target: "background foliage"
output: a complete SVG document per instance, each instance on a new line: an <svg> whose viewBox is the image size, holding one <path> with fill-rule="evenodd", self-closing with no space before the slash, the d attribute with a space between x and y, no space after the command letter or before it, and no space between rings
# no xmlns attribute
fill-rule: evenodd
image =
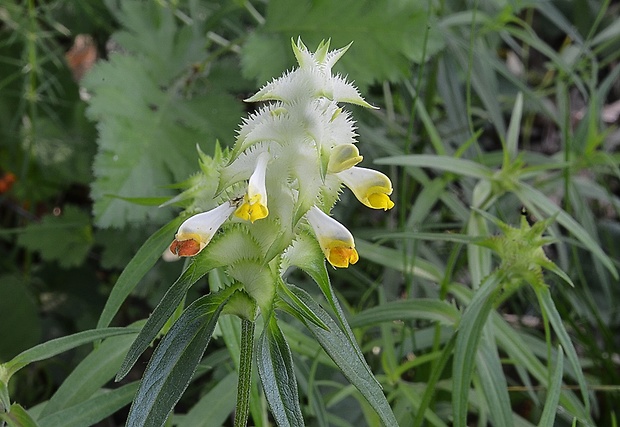
<svg viewBox="0 0 620 427"><path fill-rule="evenodd" d="M177 227L165 226L179 211L172 205L156 207L178 193L178 183L191 178L198 169L196 145L211 155L216 141L230 146L242 116L254 107L241 102L265 82L294 65L289 39L300 36L311 49L327 37L335 48L354 42L336 69L353 80L378 111L354 110L365 163L376 162L394 181L396 207L386 221L344 200L336 215L352 226L362 261L351 269L334 271L331 279L368 361L379 380L401 425L573 425L616 425L616 409L620 404L620 325L618 269L620 257L618 121L620 32L619 5L609 1L337 1L104 1L31 0L0 5L0 308L0 361L15 374L0 392L0 406L16 403L1 419L12 425L114 425L123 423L143 369L137 366L121 384L112 381L141 324L183 267L158 260ZM308 425L380 425L375 413L295 320L280 325L292 348L304 415ZM231 424L240 324L228 316L219 319L214 340L169 423L182 426ZM553 241L545 251L574 286L553 275L534 276L502 251L509 224L527 253L539 245L522 222L522 206L531 224L544 224ZM226 279L214 272L189 290L188 303ZM262 398L254 389L253 424L269 425ZM295 272L295 282L313 295L319 294L309 279ZM114 285L132 295L110 297ZM121 310L103 309L115 297ZM98 346L82 345L105 338Z"/></svg>

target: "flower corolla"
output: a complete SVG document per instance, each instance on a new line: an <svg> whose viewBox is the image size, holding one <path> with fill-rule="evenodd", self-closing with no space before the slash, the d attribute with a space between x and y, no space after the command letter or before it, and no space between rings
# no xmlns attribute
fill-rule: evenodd
<svg viewBox="0 0 620 427"><path fill-rule="evenodd" d="M356 88L342 76L332 74L332 68L351 45L329 52L329 42L321 42L314 54L299 40L292 45L299 67L268 83L246 102L266 102L242 122L231 152L224 152L218 165L217 187L203 201L203 205L229 199L217 208L190 218L181 225L170 250L178 256L194 256L206 247L219 229L221 235L243 234L234 242L243 241L246 247L235 250L222 250L209 256L225 259L222 264L230 267L276 263L301 234L314 237L324 256L332 266L342 268L356 263L359 259L352 234L328 214L338 200L342 187L347 186L360 202L373 209L391 209L394 205L389 196L392 192L392 185L388 177L377 171L356 166L363 160L356 145L355 123L350 114L338 103L350 103L370 108L375 108L363 99ZM218 247L233 247L222 241Z"/></svg>

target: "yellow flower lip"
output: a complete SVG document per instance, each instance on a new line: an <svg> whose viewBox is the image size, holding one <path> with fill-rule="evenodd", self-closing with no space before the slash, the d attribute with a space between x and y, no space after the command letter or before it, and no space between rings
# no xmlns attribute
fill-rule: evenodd
<svg viewBox="0 0 620 427"><path fill-rule="evenodd" d="M388 197L393 191L390 179L382 173L374 170L358 167L352 167L336 174L336 175L354 194L359 201L368 207L375 209L381 209L386 210L391 209L394 205L393 201Z"/></svg>
<svg viewBox="0 0 620 427"><path fill-rule="evenodd" d="M306 214L306 218L314 231L319 244L327 260L332 266L340 268L347 268L350 264L354 264L359 260L359 256L355 248L354 240L352 235L344 226L314 205Z"/></svg>
<svg viewBox="0 0 620 427"><path fill-rule="evenodd" d="M250 178L248 184L248 188L242 204L235 210L235 216L244 220L253 222L257 220L262 219L268 216L266 184L265 183L267 166L269 159L269 153L266 151L259 155L255 169Z"/></svg>
<svg viewBox="0 0 620 427"><path fill-rule="evenodd" d="M325 251L327 260L329 261L332 266L340 268L348 268L350 264L355 264L359 260L359 256L355 248L348 245L347 242L337 241L333 241L329 246L326 253Z"/></svg>
<svg viewBox="0 0 620 427"><path fill-rule="evenodd" d="M206 247L222 224L227 220L235 209L235 206L229 202L227 202L209 211L198 214L191 217L181 224L173 241L169 248L170 252L181 257L187 257L196 255Z"/></svg>

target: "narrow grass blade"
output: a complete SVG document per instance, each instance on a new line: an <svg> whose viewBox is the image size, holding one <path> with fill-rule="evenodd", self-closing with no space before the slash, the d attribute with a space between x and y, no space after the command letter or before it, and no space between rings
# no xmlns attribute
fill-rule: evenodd
<svg viewBox="0 0 620 427"><path fill-rule="evenodd" d="M484 334L486 339L482 340L477 353L476 364L476 370L482 386L485 399L490 413L490 417L493 421L493 425L497 426L510 427L514 426L514 418L508 393L508 387L506 379L497 350L494 340L489 330L493 328L485 327Z"/></svg>
<svg viewBox="0 0 620 427"><path fill-rule="evenodd" d="M59 426L68 427L78 427L94 425L130 403L138 387L138 383L134 382L123 386L117 389L101 393L90 399L50 415L42 418L39 422L39 427L55 427Z"/></svg>
<svg viewBox="0 0 620 427"><path fill-rule="evenodd" d="M51 340L45 343L38 345L27 350L16 356L11 360L2 365L5 369L4 378L0 379L6 381L15 373L24 367L31 363L49 358L84 344L114 336L135 333L138 331L132 328L119 328L114 328L96 329L77 333L72 335Z"/></svg>
<svg viewBox="0 0 620 427"><path fill-rule="evenodd" d="M353 328L372 326L387 322L422 319L434 321L448 325L453 325L457 323L461 315L455 307L445 302L434 299L409 299L389 302L373 307L355 315L350 321L350 326Z"/></svg>
<svg viewBox="0 0 620 427"><path fill-rule="evenodd" d="M439 169L447 172L451 172L460 176L466 176L486 180L490 180L493 175L493 171L486 167L480 164L467 159L455 158L446 156L421 154L419 155L408 155L388 157L376 160L375 163L380 164L387 164L408 167L415 167Z"/></svg>
<svg viewBox="0 0 620 427"><path fill-rule="evenodd" d="M494 294L498 289L503 278L502 274L496 273L487 277L474 294L470 304L465 311L460 322L454 351L453 370L453 398L454 426L459 427L465 427L468 410L468 399L471 380L475 364L475 359L482 332L493 306Z"/></svg>
<svg viewBox="0 0 620 427"><path fill-rule="evenodd" d="M579 358L567 332L561 317L556 308L548 288L545 287L535 289L542 309L546 314L553 328L557 335L557 337L567 356L569 363L573 370L581 391L586 410L589 412L590 405L586 381L579 360Z"/></svg>
<svg viewBox="0 0 620 427"><path fill-rule="evenodd" d="M41 419L87 400L98 390L113 378L118 370L126 353L138 332L134 334L112 337L105 340L82 361L64 381L45 406L37 418Z"/></svg>
<svg viewBox="0 0 620 427"><path fill-rule="evenodd" d="M548 388L546 402L539 422L538 427L553 427L555 424L555 418L561 393L564 355L561 346L558 346L558 355Z"/></svg>
<svg viewBox="0 0 620 427"><path fill-rule="evenodd" d="M147 240L138 251L122 272L112 290L98 321L97 328L103 328L108 326L119 309L125 300L133 290L140 280L153 266L171 242L175 233L182 221L182 218L177 218L164 226L151 236Z"/></svg>

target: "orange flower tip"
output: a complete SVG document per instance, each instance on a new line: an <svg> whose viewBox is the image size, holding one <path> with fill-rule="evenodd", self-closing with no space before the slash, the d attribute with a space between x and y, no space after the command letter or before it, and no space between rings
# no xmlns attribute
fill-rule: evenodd
<svg viewBox="0 0 620 427"><path fill-rule="evenodd" d="M201 248L199 242L193 239L183 240L184 241L176 240L173 241L169 248L170 252L178 256L183 257L190 257L195 255L200 252Z"/></svg>

